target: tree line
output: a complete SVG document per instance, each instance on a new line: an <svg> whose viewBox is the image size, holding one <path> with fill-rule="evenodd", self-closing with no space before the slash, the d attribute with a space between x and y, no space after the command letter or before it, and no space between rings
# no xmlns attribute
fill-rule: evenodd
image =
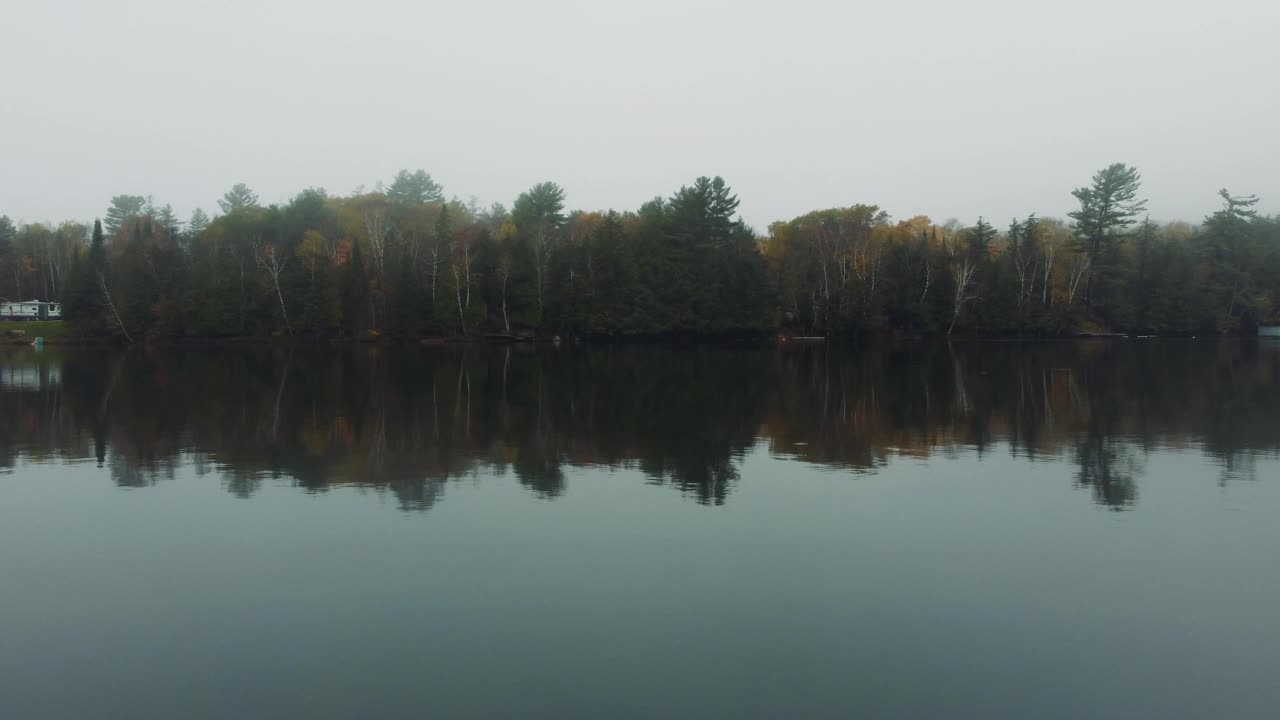
<svg viewBox="0 0 1280 720"><path fill-rule="evenodd" d="M829 208L771 225L761 237L737 216L739 200L721 178L703 178L629 212L566 211L564 189L552 182L539 183L517 197L510 208L446 198L443 187L423 170L399 172L387 185L341 197L311 187L283 204L263 205L249 187L238 183L219 200L216 218L197 209L186 222L148 196L116 195L100 222L20 225L0 216L0 298L61 301L66 321L85 334L117 335L126 339L281 335L356 339L530 333L605 336L764 334L845 335L875 332L1059 335L1091 330L1161 335L1249 333L1280 318L1280 218L1256 213L1257 198L1221 191L1222 207L1198 223L1156 223L1147 216L1137 169L1114 163L1072 193L1078 207L1064 220L1027 215L998 228L982 216L970 224L918 216L896 222L875 204Z"/></svg>

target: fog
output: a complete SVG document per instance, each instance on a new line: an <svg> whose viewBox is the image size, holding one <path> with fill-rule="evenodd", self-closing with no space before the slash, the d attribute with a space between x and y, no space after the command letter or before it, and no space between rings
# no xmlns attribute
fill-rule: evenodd
<svg viewBox="0 0 1280 720"><path fill-rule="evenodd" d="M1154 218L1198 220L1218 205L1217 188L1262 195L1262 212L1280 211L1280 146L1276 2L896 2L512 2L142 1L0 0L0 212L28 222L102 216L115 193L150 194L185 217L196 207L216 212L216 199L235 182L246 182L267 202L281 202L308 185L343 194L387 180L400 168L426 168L454 196L506 202L537 181L552 179L566 188L570 208L631 208L703 175L723 175L739 194L744 218L756 228L820 207L876 202L899 218L925 213L937 219L988 217L998 225L1031 212L1061 216L1074 204L1069 192L1108 162L1139 166Z"/></svg>

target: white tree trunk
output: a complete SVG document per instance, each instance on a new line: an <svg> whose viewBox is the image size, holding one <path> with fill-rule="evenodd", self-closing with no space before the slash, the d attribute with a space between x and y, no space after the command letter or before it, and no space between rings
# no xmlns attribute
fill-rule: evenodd
<svg viewBox="0 0 1280 720"><path fill-rule="evenodd" d="M133 342L122 320L112 299L103 274L99 271L97 274L99 287L110 310L117 326L130 344Z"/></svg>
<svg viewBox="0 0 1280 720"><path fill-rule="evenodd" d="M965 303L975 298L976 294L972 292L972 286L973 278L977 268L977 264L968 260L960 262L956 269L955 290L953 301L953 317L947 335L951 335Z"/></svg>

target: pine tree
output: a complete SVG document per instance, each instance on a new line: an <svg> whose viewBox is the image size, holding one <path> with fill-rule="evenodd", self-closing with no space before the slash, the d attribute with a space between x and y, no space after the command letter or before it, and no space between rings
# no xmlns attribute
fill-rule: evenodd
<svg viewBox="0 0 1280 720"><path fill-rule="evenodd" d="M91 272L102 277L109 279L109 267L105 244L104 229L102 223L95 219L90 248L89 259Z"/></svg>
<svg viewBox="0 0 1280 720"><path fill-rule="evenodd" d="M0 297L5 295L5 282L14 277L16 285L16 267L17 259L15 255L13 242L18 231L9 216L0 216L0 272L4 273L0 281ZM17 289L15 286L10 292L17 293Z"/></svg>
<svg viewBox="0 0 1280 720"><path fill-rule="evenodd" d="M997 233L993 226L980 216L974 226L967 231L966 236L967 250L971 259L977 261L987 258L990 253L990 243L995 237Z"/></svg>
<svg viewBox="0 0 1280 720"><path fill-rule="evenodd" d="M522 240L528 246L533 264L537 305L537 323L541 326L545 321L544 315L551 260L562 238L562 226L565 220L563 212L565 193L560 186L552 182L541 182L519 196L513 206L512 215Z"/></svg>
<svg viewBox="0 0 1280 720"><path fill-rule="evenodd" d="M1210 267L1210 276L1207 280L1206 295L1212 298L1213 313L1219 315L1219 328L1235 330L1242 315L1253 322L1254 285L1250 260L1258 255L1251 246L1254 233L1253 222L1256 218L1254 207L1259 199L1255 196L1233 196L1225 188L1218 192L1223 201L1223 207L1205 219L1203 235L1200 239L1200 254Z"/></svg>
<svg viewBox="0 0 1280 720"><path fill-rule="evenodd" d="M198 238L209 226L211 221L208 215L201 209L198 208L193 211L190 219L187 225L187 234L192 239Z"/></svg>
<svg viewBox="0 0 1280 720"><path fill-rule="evenodd" d="M180 235L182 227L182 223L177 217L170 204L166 204L156 210L155 215L156 220L165 230L170 237L176 238Z"/></svg>
<svg viewBox="0 0 1280 720"><path fill-rule="evenodd" d="M0 257L6 254L12 249L12 243L17 233L16 227L11 219L6 215L0 217Z"/></svg>
<svg viewBox="0 0 1280 720"><path fill-rule="evenodd" d="M442 203L444 199L442 186L434 181L430 174L421 169L411 173L407 170L402 169L397 174L386 191L387 197L396 203Z"/></svg>
<svg viewBox="0 0 1280 720"><path fill-rule="evenodd" d="M230 214L238 210L259 207L259 198L245 183L237 183L217 202L224 214Z"/></svg>
<svg viewBox="0 0 1280 720"><path fill-rule="evenodd" d="M1093 309L1095 292L1094 281L1100 260L1116 239L1116 233L1133 224L1145 209L1146 200L1138 200L1137 196L1141 186L1141 177L1137 169L1121 163L1115 163L1095 174L1089 187L1078 188L1071 194L1080 202L1080 209L1067 213L1076 223L1076 232L1086 254L1085 297L1087 307Z"/></svg>
<svg viewBox="0 0 1280 720"><path fill-rule="evenodd" d="M86 259L78 252L74 255L71 271L65 286L63 301L63 313L64 321L87 333L101 333L107 326L107 310L103 288L109 284L109 273L102 222L95 220L90 248Z"/></svg>
<svg viewBox="0 0 1280 720"><path fill-rule="evenodd" d="M127 221L143 213L148 201L146 197L135 195L117 195L112 198L111 204L106 214L105 229L106 233L114 236Z"/></svg>

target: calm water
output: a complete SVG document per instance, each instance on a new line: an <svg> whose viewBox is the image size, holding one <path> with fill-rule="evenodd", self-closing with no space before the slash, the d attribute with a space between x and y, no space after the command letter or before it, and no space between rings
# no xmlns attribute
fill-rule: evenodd
<svg viewBox="0 0 1280 720"><path fill-rule="evenodd" d="M697 717L1272 718L1280 704L1280 342L1114 341L1081 343L916 345L875 349L468 348L425 352L360 350L317 357L301 351L7 351L0 354L0 717L189 718L310 717Z"/></svg>

